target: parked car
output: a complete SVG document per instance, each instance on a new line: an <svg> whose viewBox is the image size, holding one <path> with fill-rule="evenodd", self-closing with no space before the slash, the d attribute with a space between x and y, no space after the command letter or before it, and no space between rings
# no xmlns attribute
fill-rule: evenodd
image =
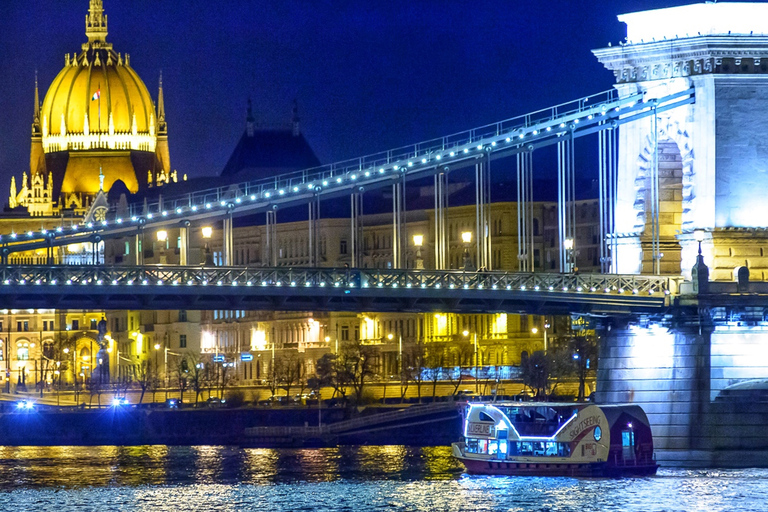
<svg viewBox="0 0 768 512"><path fill-rule="evenodd" d="M209 407L224 407L226 403L226 399L221 399L218 397L209 397L206 401L206 405Z"/></svg>
<svg viewBox="0 0 768 512"><path fill-rule="evenodd" d="M287 396L283 395L279 396L278 395L274 395L269 397L266 401L266 405L271 406L280 405L285 406L291 404L292 400Z"/></svg>

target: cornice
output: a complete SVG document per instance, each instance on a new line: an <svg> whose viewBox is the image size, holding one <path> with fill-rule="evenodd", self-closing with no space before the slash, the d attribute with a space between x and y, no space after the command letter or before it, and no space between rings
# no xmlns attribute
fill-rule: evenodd
<svg viewBox="0 0 768 512"><path fill-rule="evenodd" d="M640 44L624 45L593 50L593 53L606 68L614 72L617 83L626 83L710 74L743 75L768 75L768 37L758 36L708 36Z"/></svg>

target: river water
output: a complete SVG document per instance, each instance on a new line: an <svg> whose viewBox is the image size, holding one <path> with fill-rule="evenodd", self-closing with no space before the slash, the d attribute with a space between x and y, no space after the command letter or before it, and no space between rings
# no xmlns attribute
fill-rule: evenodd
<svg viewBox="0 0 768 512"><path fill-rule="evenodd" d="M768 469L734 470L707 470L661 469L656 477L632 479L590 479L474 476L464 474L462 465L451 457L449 447L413 448L396 446L317 449L245 449L233 447L171 447L165 446L111 447L0 447L0 510L113 511L237 511L246 510L278 512L297 511L551 511L768 511Z"/></svg>

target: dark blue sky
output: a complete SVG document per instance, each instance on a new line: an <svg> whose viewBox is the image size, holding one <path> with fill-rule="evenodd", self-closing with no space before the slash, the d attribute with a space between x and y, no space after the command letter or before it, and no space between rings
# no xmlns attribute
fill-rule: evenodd
<svg viewBox="0 0 768 512"><path fill-rule="evenodd" d="M298 98L303 131L321 161L328 163L453 133L611 88L613 76L600 66L589 50L622 40L626 28L616 20L616 14L693 3L685 0L548 0L520 1L393 0L371 1L285 0L103 0L109 19L109 40L119 52L131 54L131 61L156 99L159 69L163 70L172 164L175 169L196 177L220 172L244 128L246 100L252 97L256 119L271 125L288 122L293 99ZM0 10L0 202L5 203L10 177L29 169L29 137L32 114L34 72L38 69L42 95L64 64L64 54L75 52L85 40L84 20L89 0L2 0Z"/></svg>

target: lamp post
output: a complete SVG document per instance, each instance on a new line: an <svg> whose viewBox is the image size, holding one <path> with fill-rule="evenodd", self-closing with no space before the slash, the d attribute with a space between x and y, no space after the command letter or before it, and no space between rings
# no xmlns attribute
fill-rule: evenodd
<svg viewBox="0 0 768 512"><path fill-rule="evenodd" d="M55 377L57 380L57 406L60 405L60 371L58 368L60 366L60 362L57 361L57 369L54 372Z"/></svg>
<svg viewBox="0 0 768 512"><path fill-rule="evenodd" d="M159 373L158 354L161 347L162 346L158 343L154 343L155 355L155 370L156 374L155 376L156 382L160 383L159 382L159 377L158 379ZM155 389L154 386L153 389ZM154 398L154 393L153 396Z"/></svg>
<svg viewBox="0 0 768 512"><path fill-rule="evenodd" d="M472 263L470 254L469 250L472 239L472 232L466 231L461 234L462 241L464 245L463 261L464 261L464 271L471 271L475 269Z"/></svg>
<svg viewBox="0 0 768 512"><path fill-rule="evenodd" d="M698 244L698 256L702 256L702 243L705 238L706 234L704 230L701 229L697 229L693 231L694 238Z"/></svg>
<svg viewBox="0 0 768 512"><path fill-rule="evenodd" d="M474 355L475 377L476 393L479 392L479 370L478 343L477 334L476 331L473 335ZM466 338L468 338L470 334L468 330L464 330L462 334Z"/></svg>
<svg viewBox="0 0 768 512"><path fill-rule="evenodd" d="M159 230L156 234L157 241L161 244L160 253L160 257L159 264L167 264L166 247L167 249L168 232L165 230Z"/></svg>
<svg viewBox="0 0 768 512"><path fill-rule="evenodd" d="M698 244L698 252L696 262L691 269L691 274L693 289L693 293L706 293L708 290L709 270L704 261L701 244L707 234L703 231L705 230L698 229L694 231L694 237Z"/></svg>
<svg viewBox="0 0 768 512"><path fill-rule="evenodd" d="M563 242L563 247L566 252L565 264L565 272L569 273L573 272L573 254L574 240L571 238L566 238Z"/></svg>
<svg viewBox="0 0 768 512"><path fill-rule="evenodd" d="M413 241L416 248L416 255L415 268L418 270L424 270L424 264L421 251L421 248L423 244L423 235L418 234L413 236Z"/></svg>
<svg viewBox="0 0 768 512"><path fill-rule="evenodd" d="M202 236L205 241L204 250L204 257L203 266L209 267L211 266L215 266L209 245L209 241L212 236L213 228L209 226L206 226L201 229Z"/></svg>
<svg viewBox="0 0 768 512"><path fill-rule="evenodd" d="M74 397L74 401L77 406L78 399L77 380L76 359L76 349L72 351L73 356L73 362L72 371L73 379ZM67 347L63 349L64 354L68 354L71 350Z"/></svg>

